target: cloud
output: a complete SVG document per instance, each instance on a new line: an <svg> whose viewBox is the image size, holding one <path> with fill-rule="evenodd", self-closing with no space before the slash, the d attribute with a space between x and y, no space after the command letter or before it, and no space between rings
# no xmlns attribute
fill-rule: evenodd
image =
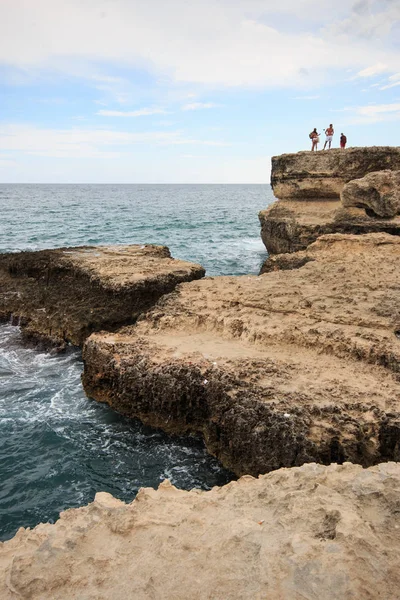
<svg viewBox="0 0 400 600"><path fill-rule="evenodd" d="M378 74L388 70L388 66L387 65L382 63L378 63L378 64L373 65L362 70L357 73L357 77L372 77Z"/></svg>
<svg viewBox="0 0 400 600"><path fill-rule="evenodd" d="M370 105L366 106L358 107L357 112L361 115L369 116L373 117L379 114L384 113L392 113L400 111L400 103L391 103L393 104Z"/></svg>
<svg viewBox="0 0 400 600"><path fill-rule="evenodd" d="M199 102L192 102L194 103L189 103L182 106L181 109L184 111L189 111L207 109L218 107L220 105L210 102L205 103Z"/></svg>
<svg viewBox="0 0 400 600"><path fill-rule="evenodd" d="M370 104L362 106L348 107L341 110L348 113L348 118L343 123L343 125L349 125L362 124L366 125L379 122L396 121L400 119L400 103L392 103L388 104Z"/></svg>
<svg viewBox="0 0 400 600"><path fill-rule="evenodd" d="M85 129L81 128L61 129L47 129L25 124L8 124L0 127L0 147L8 152L15 152L37 156L45 156L55 158L118 158L124 153L131 151L132 147L139 144L162 145L224 146L230 145L220 140L210 140L194 139L187 137L180 131L165 131L131 132L107 129Z"/></svg>
<svg viewBox="0 0 400 600"><path fill-rule="evenodd" d="M102 109L95 114L102 116L115 117L133 117L148 116L156 114L169 114L164 109L156 108L144 108L134 111L122 111Z"/></svg>
<svg viewBox="0 0 400 600"><path fill-rule="evenodd" d="M157 79L175 84L192 83L207 86L311 87L333 81L340 69L353 68L363 71L366 65L376 62L388 65L389 72L400 69L399 54L391 48L389 36L398 10L395 3L381 3L355 2L349 16L348 0L337 0L334 6L329 0L281 0L278 5L260 0L204 0L200 2L143 0L69 0L34 0L3 0L0 4L0 62L18 69L43 70L87 78L101 90L116 95L121 103L131 101L134 91L125 88L124 78L98 74L99 64L139 70L151 74ZM300 23L300 27L282 28L279 13L290 13L291 20ZM378 33L386 36L381 42L372 36ZM341 17L332 27L325 27L326 23Z"/></svg>

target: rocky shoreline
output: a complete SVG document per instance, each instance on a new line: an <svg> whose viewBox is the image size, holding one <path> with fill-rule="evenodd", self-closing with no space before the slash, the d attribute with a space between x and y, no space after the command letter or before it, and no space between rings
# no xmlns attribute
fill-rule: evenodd
<svg viewBox="0 0 400 600"><path fill-rule="evenodd" d="M129 507L103 494L88 508L65 512L55 525L40 525L32 531L20 530L14 539L0 546L0 569L5 598L80 598L127 597L133 588L137 598L188 598L222 598L359 598L396 597L399 535L394 527L400 468L386 461L399 461L400 451L400 148L361 148L348 150L286 155L273 158L272 185L278 201L260 215L263 239L270 254L258 276L205 277L202 266L173 260L165 247L143 246L62 249L0 256L0 318L19 318L27 336L64 347L69 342L83 347L84 371L82 380L87 395L125 414L171 433L201 432L209 451L243 480L206 493L180 492L165 483L159 491L142 491ZM129 560L144 553L149 574L141 575ZM227 578L215 567L214 547L220 562L226 557ZM176 568L174 586L162 582ZM273 472L256 480L248 477ZM47 576L49 561L54 578Z"/></svg>
<svg viewBox="0 0 400 600"><path fill-rule="evenodd" d="M172 291L178 283L204 277L205 271L201 266L172 258L168 248L154 245L91 247L76 247L30 252L0 254L0 321L11 321L22 324L24 336L38 342L62 348L68 343L81 347L88 334L103 329L115 329L125 324L134 323L139 315L156 303L161 296Z"/></svg>
<svg viewBox="0 0 400 600"><path fill-rule="evenodd" d="M255 479L248 476L208 492L177 490L166 481L157 489L141 489L133 503L126 505L105 493L97 494L94 502L85 507L64 511L55 525L41 524L32 531L20 529L13 539L0 546L0 597L4 600L19 598L39 600L159 599L172 600L265 600L356 600L396 599L400 583L399 558L398 495L400 484L400 465L389 462L364 471L360 466L347 464L326 466L311 464L292 469L282 469Z"/></svg>

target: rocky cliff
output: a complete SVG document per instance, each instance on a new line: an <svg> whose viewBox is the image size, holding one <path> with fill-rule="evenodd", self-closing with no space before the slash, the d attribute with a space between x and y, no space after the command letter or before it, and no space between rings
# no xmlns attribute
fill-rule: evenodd
<svg viewBox="0 0 400 600"><path fill-rule="evenodd" d="M275 196L279 199L299 200L316 199L338 199L345 184L354 179L359 179L369 173L384 170L400 170L400 147L361 147L359 148L350 148L346 150L334 149L328 151L310 152L306 151L272 157L271 183Z"/></svg>
<svg viewBox="0 0 400 600"><path fill-rule="evenodd" d="M145 600L152 599L175 600L339 600L386 600L398 598L400 583L399 553L400 533L398 522L400 479L400 465L388 463L365 470L356 465L328 466L311 464L295 469L283 469L256 479L247 476L226 486L206 492L177 490L165 481L158 490L142 489L132 504L126 505L105 493L97 494L94 502L87 507L65 511L54 525L42 524L31 531L20 529L13 539L0 545L0 597L4 600L19 598L34 600Z"/></svg>
<svg viewBox="0 0 400 600"><path fill-rule="evenodd" d="M134 322L139 314L153 305L164 294L171 292L178 283L204 277L205 271L201 266L172 258L167 247L149 245L133 246L79 247L0 255L0 321L10 319L23 325L26 336L60 346L68 342L79 346L91 332L103 329L113 329L121 325Z"/></svg>
<svg viewBox="0 0 400 600"><path fill-rule="evenodd" d="M374 147L316 152L302 152L273 157L272 164L271 182L275 196L280 199L267 209L260 212L261 236L269 254L294 252L304 249L321 235L332 233L343 233L358 234L376 232L385 232L395 235L400 235L400 217L393 191L391 204L381 201L379 205L386 204L386 209L375 211L376 202L372 198L385 196L385 188L397 185L395 179L388 174L400 167L400 148ZM356 198L353 180L362 181L364 177L367 181L363 185L364 202L360 200L360 190ZM374 175L368 175L381 171L386 172L386 182L373 182Z"/></svg>
<svg viewBox="0 0 400 600"><path fill-rule="evenodd" d="M284 466L291 466L313 461L325 463L348 460L366 465L399 457L400 417L398 402L400 395L400 317L398 297L400 286L400 238L383 234L350 236L336 234L322 237L305 252L287 256L283 268L281 260L270 264L270 271L260 277L217 277L180 285L174 293L164 298L135 325L110 334L94 334L85 343L83 355L85 364L83 381L86 392L95 399L108 403L118 411L171 432L195 431L202 433L211 452L238 474L259 474Z"/></svg>

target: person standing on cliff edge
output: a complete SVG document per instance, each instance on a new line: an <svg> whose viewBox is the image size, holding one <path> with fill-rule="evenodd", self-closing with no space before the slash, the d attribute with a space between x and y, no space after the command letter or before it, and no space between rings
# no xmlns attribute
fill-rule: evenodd
<svg viewBox="0 0 400 600"><path fill-rule="evenodd" d="M341 132L340 141L340 147L341 149L345 149L347 141L347 137L342 133Z"/></svg>
<svg viewBox="0 0 400 600"><path fill-rule="evenodd" d="M323 150L324 149L325 150L327 143L328 145L328 149L331 149L331 145L333 137L334 131L333 126L331 123L328 128L325 130L326 138L326 139Z"/></svg>
<svg viewBox="0 0 400 600"><path fill-rule="evenodd" d="M309 135L309 136L312 141L312 147L311 149L312 151L317 150L317 146L320 140L319 139L319 135L316 128L314 128L314 129Z"/></svg>

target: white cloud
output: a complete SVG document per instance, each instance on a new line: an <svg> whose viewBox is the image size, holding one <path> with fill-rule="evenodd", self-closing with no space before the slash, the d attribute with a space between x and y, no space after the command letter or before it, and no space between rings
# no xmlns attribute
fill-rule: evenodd
<svg viewBox="0 0 400 600"><path fill-rule="evenodd" d="M400 80L399 82L395 82L381 87L378 89L383 90L390 89L394 87L396 87L400 85Z"/></svg>
<svg viewBox="0 0 400 600"><path fill-rule="evenodd" d="M181 109L184 111L189 111L207 109L218 107L220 105L210 102L205 103L199 102L192 102L194 103L189 103L182 106Z"/></svg>
<svg viewBox="0 0 400 600"><path fill-rule="evenodd" d="M387 65L382 63L379 63L372 66L366 68L362 70L357 73L357 77L361 77L364 78L368 77L372 77L388 70L388 66Z"/></svg>
<svg viewBox="0 0 400 600"><path fill-rule="evenodd" d="M394 103L390 104L371 105L360 107L356 111L361 115L369 116L373 117L379 114L384 113L392 113L400 111L400 103Z"/></svg>
<svg viewBox="0 0 400 600"><path fill-rule="evenodd" d="M8 124L0 128L0 147L6 151L37 156L45 156L55 158L116 158L129 151L136 144L148 144L161 146L166 145L221 146L229 145L223 141L194 139L187 137L180 131L165 131L131 132L106 129L85 129L81 128L61 129L46 129L37 127L33 125L17 124Z"/></svg>
<svg viewBox="0 0 400 600"><path fill-rule="evenodd" d="M283 0L278 4L261 0L204 0L200 2L150 0L146 2L139 0L34 0L1 0L0 5L0 62L22 68L50 69L91 79L99 89L111 92L113 87L118 88L118 98L121 103L131 101L133 91L124 89L123 78L106 75L92 75L100 63L139 68L172 81L218 86L315 87L333 79L338 70L350 68L365 70L367 64L387 64L389 72L400 69L399 55L388 45L365 35L369 31L390 32L395 12L392 3L385 2L385 7L368 14L356 2L350 18L340 20L335 30L324 26L331 19L345 16L349 11L349 0L337 0L334 6L329 0ZM302 25L297 28L279 29L279 19L270 20L281 13L287 13ZM307 29L307 20L314 26ZM378 29L371 26L378 21Z"/></svg>
<svg viewBox="0 0 400 600"><path fill-rule="evenodd" d="M370 104L363 106L348 107L343 109L343 112L348 112L348 118L343 123L343 125L349 125L362 124L367 125L380 122L396 121L400 119L400 103L391 103L389 104Z"/></svg>
<svg viewBox="0 0 400 600"><path fill-rule="evenodd" d="M117 117L133 117L148 116L156 114L168 114L164 109L156 108L144 108L134 111L122 111L102 109L95 114L102 116Z"/></svg>

